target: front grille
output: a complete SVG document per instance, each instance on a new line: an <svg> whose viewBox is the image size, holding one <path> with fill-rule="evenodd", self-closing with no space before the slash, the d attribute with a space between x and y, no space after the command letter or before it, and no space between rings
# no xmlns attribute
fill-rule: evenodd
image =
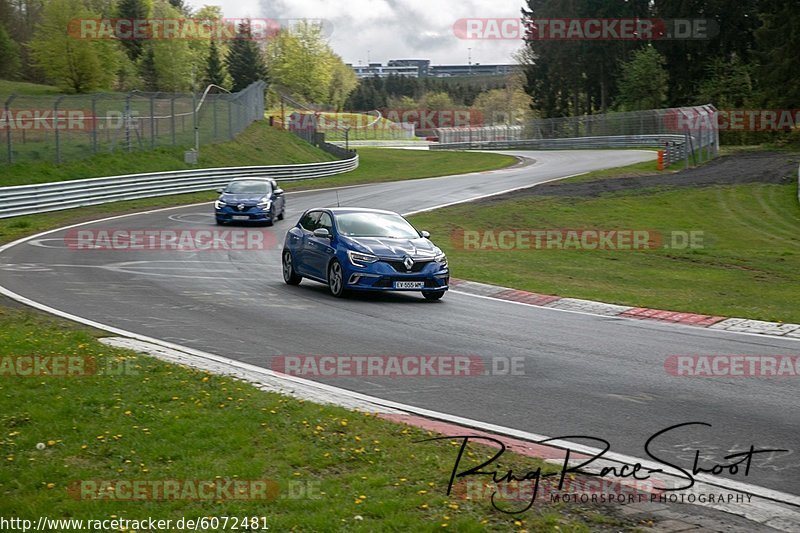
<svg viewBox="0 0 800 533"><path fill-rule="evenodd" d="M233 203L235 204L229 203L228 202L227 206L238 213L245 213L255 209L255 205L249 205L251 206L245 205L244 207L241 211L237 208L239 204Z"/></svg>
<svg viewBox="0 0 800 533"><path fill-rule="evenodd" d="M415 261L410 271L407 269L402 260L381 260L391 266L392 266L395 271L402 273L414 273L422 271L433 259L430 259Z"/></svg>

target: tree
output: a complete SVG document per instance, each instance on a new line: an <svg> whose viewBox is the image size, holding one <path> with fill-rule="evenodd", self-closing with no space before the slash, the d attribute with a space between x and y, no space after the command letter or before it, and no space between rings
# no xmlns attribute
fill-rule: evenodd
<svg viewBox="0 0 800 533"><path fill-rule="evenodd" d="M119 0L117 11L117 15L120 19L124 19L132 21L148 19L152 10L152 2L148 0ZM138 60L142 54L144 45L142 39L127 37L119 39L128 56L134 62Z"/></svg>
<svg viewBox="0 0 800 533"><path fill-rule="evenodd" d="M267 46L267 64L272 82L285 87L298 97L310 102L325 103L330 96L329 88L333 79L335 64L338 58L323 39L321 26L304 21L293 27L280 30Z"/></svg>
<svg viewBox="0 0 800 533"><path fill-rule="evenodd" d="M329 93L327 98L327 102L334 106L338 110L342 109L346 101L348 96L355 88L358 83L358 80L353 70L339 60L334 63L332 78L329 87Z"/></svg>
<svg viewBox="0 0 800 533"><path fill-rule="evenodd" d="M69 33L70 21L76 19L97 19L98 15L85 7L81 0L51 0L44 8L42 19L30 44L31 53L36 64L44 70L48 79L66 91L80 93L100 89L110 89L114 83L119 62L119 51L114 40L97 39L97 40L76 38Z"/></svg>
<svg viewBox="0 0 800 533"><path fill-rule="evenodd" d="M224 87L226 83L224 69L220 55L215 41L211 39L209 46L209 51L206 62L204 84L212 84Z"/></svg>
<svg viewBox="0 0 800 533"><path fill-rule="evenodd" d="M4 27L0 24L0 79L14 79L18 77L20 70L20 62L19 49L15 42L10 37Z"/></svg>
<svg viewBox="0 0 800 533"><path fill-rule="evenodd" d="M242 90L257 80L266 80L267 76L263 58L260 50L253 38L249 21L244 21L238 25L236 37L231 44L225 58L225 62L232 81L232 91L237 92Z"/></svg>
<svg viewBox="0 0 800 533"><path fill-rule="evenodd" d="M151 39L146 42L143 50L145 54L140 61L140 71L144 79L150 76L151 68L155 73L156 82L151 90L178 92L184 91L190 88L194 68L198 67L188 39L172 39ZM154 3L153 16L157 19L177 19L182 17L181 13L166 1L160 0ZM201 71L197 71L197 76L202 76Z"/></svg>
<svg viewBox="0 0 800 533"><path fill-rule="evenodd" d="M654 48L649 46L634 52L632 59L621 66L622 78L620 83L618 103L625 111L653 109L661 108L666 101L668 88L668 74L664 68L665 58Z"/></svg>
<svg viewBox="0 0 800 533"><path fill-rule="evenodd" d="M761 16L763 24L756 32L757 55L760 60L758 75L763 91L763 104L776 107L797 108L800 103L800 52L800 17L798 17L796 3L779 0L765 0L764 5L765 11Z"/></svg>
<svg viewBox="0 0 800 533"><path fill-rule="evenodd" d="M715 59L707 69L707 74L701 83L695 101L702 104L710 103L719 108L740 108L749 104L753 96L753 65L746 64L736 55L727 60L720 58Z"/></svg>

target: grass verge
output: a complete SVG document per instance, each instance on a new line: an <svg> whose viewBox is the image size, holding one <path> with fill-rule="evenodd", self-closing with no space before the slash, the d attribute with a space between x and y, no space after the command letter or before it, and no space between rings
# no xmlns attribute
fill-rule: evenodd
<svg viewBox="0 0 800 533"><path fill-rule="evenodd" d="M639 189L593 197L555 197L533 196L496 202L476 209L474 204L459 205L411 217L417 226L431 231L437 243L445 250L456 277L548 294L596 300L612 303L698 313L800 323L800 313L792 287L800 285L800 208L797 201L797 184L754 184L653 190ZM482 250L466 249L456 230L495 231L514 229L546 230L564 228L649 230L660 232L667 247L636 251L553 249ZM680 248L671 243L673 232L700 231L701 247Z"/></svg>
<svg viewBox="0 0 800 533"><path fill-rule="evenodd" d="M513 157L496 154L474 153L434 152L370 148L360 150L360 167L350 173L319 179L280 183L283 188L292 191L422 178L451 174L483 171L500 168L517 162ZM27 235L66 225L103 217L171 206L213 201L217 196L216 192L210 191L120 202L43 214L30 215L0 220L0 243L9 242Z"/></svg>
<svg viewBox="0 0 800 533"><path fill-rule="evenodd" d="M419 442L432 434L383 420L373 415L318 405L263 391L245 383L99 344L99 332L33 311L0 307L0 515L35 520L39 517L86 519L171 519L211 517L261 517L270 530L337 531L430 531L450 528L459 531L618 531L627 524L596 507L539 502L524 514L510 515L494 510L488 500L446 496L446 488L460 442L451 441ZM84 375L18 376L13 356L68 356L82 361L91 358L95 372ZM270 489L259 493L225 491L220 496L187 498L199 484L238 482L264 482ZM121 483L139 480L146 483L179 482L181 488L173 500L157 501L146 491L133 499ZM506 453L496 467L525 473L543 465L540 461ZM461 465L474 466L495 454L492 450L471 443ZM223 531L232 528L214 527L206 530Z"/></svg>
<svg viewBox="0 0 800 533"><path fill-rule="evenodd" d="M0 166L1 173L0 186L7 186L70 180L104 176L164 171L184 170L194 168L184 163L183 156L186 147L172 147L131 153L120 151L68 162L57 165L47 161L18 163ZM238 166L305 163L334 160L333 156L303 141L290 133L273 128L264 122L255 122L233 141L200 146L200 165L206 168Z"/></svg>

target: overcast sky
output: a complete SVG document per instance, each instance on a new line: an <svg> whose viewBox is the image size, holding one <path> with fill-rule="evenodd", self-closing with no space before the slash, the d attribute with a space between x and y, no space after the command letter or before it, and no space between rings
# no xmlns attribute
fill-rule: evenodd
<svg viewBox="0 0 800 533"><path fill-rule="evenodd" d="M521 40L466 40L456 37L452 27L459 18L518 18L524 0L184 0L195 10L205 5L217 5L221 7L226 18L240 18L245 17L279 19L303 18L324 19L324 27L329 28L329 43L345 62L355 64L371 62L385 63L390 59L430 59L433 64L467 64L471 52L472 63L514 63L511 54L521 46Z"/></svg>

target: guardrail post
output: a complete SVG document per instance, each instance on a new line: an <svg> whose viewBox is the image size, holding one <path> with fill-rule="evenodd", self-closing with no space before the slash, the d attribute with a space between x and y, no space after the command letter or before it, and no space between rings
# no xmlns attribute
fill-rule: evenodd
<svg viewBox="0 0 800 533"><path fill-rule="evenodd" d="M7 155L8 163L11 164L13 163L13 154L12 131L11 125L12 121L12 117L10 111L10 105L12 101L16 98L17 94L13 94L5 101L4 108L5 124L6 128L7 138Z"/></svg>

